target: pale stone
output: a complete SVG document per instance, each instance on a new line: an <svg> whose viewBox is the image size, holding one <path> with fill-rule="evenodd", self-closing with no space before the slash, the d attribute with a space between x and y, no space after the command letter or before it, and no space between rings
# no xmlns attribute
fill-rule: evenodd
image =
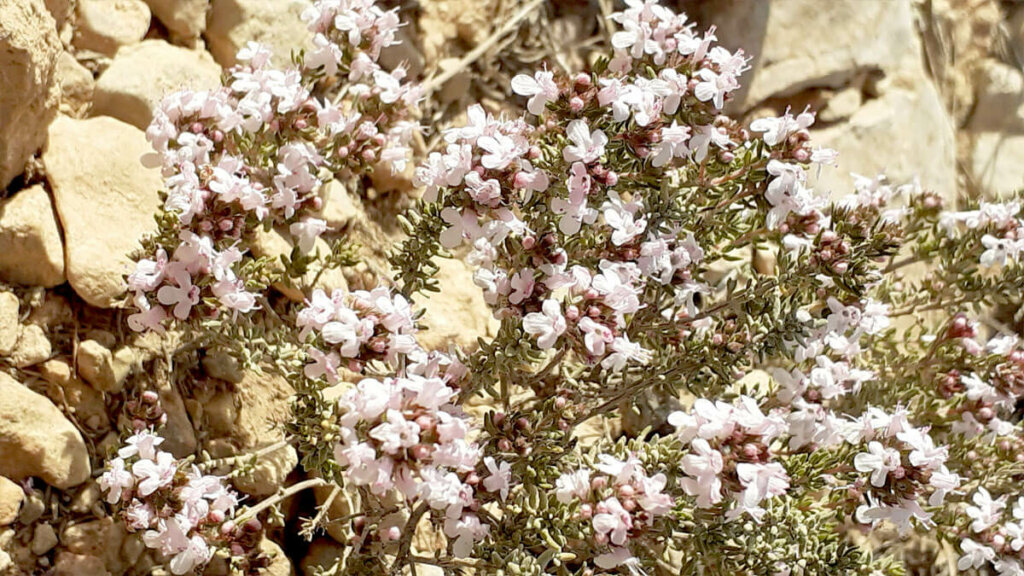
<svg viewBox="0 0 1024 576"><path fill-rule="evenodd" d="M269 565L261 569L260 576L292 576L294 572L291 562L279 545L265 536L260 542L259 548L262 554L270 559Z"/></svg>
<svg viewBox="0 0 1024 576"><path fill-rule="evenodd" d="M165 96L180 89L209 90L220 86L221 68L206 52L178 47L161 40L147 40L137 45L125 47L118 51L111 64L97 81L91 114L117 118L144 130L148 127L155 111Z"/></svg>
<svg viewBox="0 0 1024 576"><path fill-rule="evenodd" d="M149 7L141 0L77 0L75 36L73 42L76 48L94 51L107 56L112 56L123 46L128 46L140 42L149 30L151 15Z"/></svg>
<svg viewBox="0 0 1024 576"><path fill-rule="evenodd" d="M17 343L19 332L19 301L16 295L10 292L4 291L0 291L0 357L10 355L13 351Z"/></svg>
<svg viewBox="0 0 1024 576"><path fill-rule="evenodd" d="M113 573L124 573L124 563L120 556L120 552L126 533L121 521L116 520L112 517L108 516L101 519L71 524L65 527L60 535L61 547L74 554L96 557L102 560L105 567Z"/></svg>
<svg viewBox="0 0 1024 576"><path fill-rule="evenodd" d="M66 242L66 272L70 285L87 303L100 307L113 307L125 291L124 277L135 268L129 254L138 250L140 237L154 231L156 226L153 216L159 207L159 192L163 183L159 170L144 167L139 159L150 150L143 131L112 118L97 118L78 120L62 117L51 124L49 143L43 158Z"/></svg>
<svg viewBox="0 0 1024 576"><path fill-rule="evenodd" d="M165 378L159 378L156 383L156 390L159 396L161 405L167 417L167 421L161 433L165 440L161 447L180 459L195 453L198 444L194 428L187 412L184 401L175 386Z"/></svg>
<svg viewBox="0 0 1024 576"><path fill-rule="evenodd" d="M61 386L71 381L72 377L72 373L70 365L65 360L59 359L51 359L39 365L37 368L44 380L51 384Z"/></svg>
<svg viewBox="0 0 1024 576"><path fill-rule="evenodd" d="M291 416L289 401L294 392L287 380L280 376L266 373L247 372L235 391L237 414L231 436L240 453L249 453L281 441L284 437L279 424ZM262 496L271 494L281 487L286 477L298 463L297 452L289 445L260 458L251 472L233 479L236 488L249 494Z"/></svg>
<svg viewBox="0 0 1024 576"><path fill-rule="evenodd" d="M969 181L981 196L992 199L1007 196L1024 187L1024 134L1007 134L996 132L983 132L970 135L971 145L969 166L971 177Z"/></svg>
<svg viewBox="0 0 1024 576"><path fill-rule="evenodd" d="M48 523L36 524L33 534L33 538L31 544L31 549L34 554L38 556L42 556L55 547L58 543L58 539L54 528Z"/></svg>
<svg viewBox="0 0 1024 576"><path fill-rule="evenodd" d="M42 0L3 0L0 12L0 114L0 126L6 127L0 133L0 190L4 189L17 176L23 172L26 163L47 141L46 127L55 117L59 99L56 68L62 47L53 18Z"/></svg>
<svg viewBox="0 0 1024 576"><path fill-rule="evenodd" d="M18 517L19 511L25 496L22 487L16 483L5 477L0 476L0 527L12 524Z"/></svg>
<svg viewBox="0 0 1024 576"><path fill-rule="evenodd" d="M12 364L19 368L26 368L47 360L52 352L52 345L45 332L40 326L29 324L21 327L15 348L10 357Z"/></svg>
<svg viewBox="0 0 1024 576"><path fill-rule="evenodd" d="M206 14L209 4L209 0L145 0L151 9L152 13L161 21L171 34L172 38L186 42L198 38L205 29L206 25Z"/></svg>
<svg viewBox="0 0 1024 576"><path fill-rule="evenodd" d="M266 45L272 52L272 62L282 65L290 61L291 51L307 47L312 36L301 16L302 12L313 4L307 0L212 0L207 20L206 38L211 52L218 63L225 68L237 64L236 53L251 40Z"/></svg>
<svg viewBox="0 0 1024 576"><path fill-rule="evenodd" d="M95 89L95 80L91 71L77 61L75 57L69 52L63 52L58 59L57 74L61 90L60 103L60 111L67 115L75 117L84 117L91 106Z"/></svg>
<svg viewBox="0 0 1024 576"><path fill-rule="evenodd" d="M127 352L127 357L123 352L120 358L116 358L113 352L95 340L86 340L79 344L77 359L77 369L82 378L100 392L111 393L118 393L123 389L125 380L131 371L131 350L127 348L121 349Z"/></svg>
<svg viewBox="0 0 1024 576"><path fill-rule="evenodd" d="M95 556L76 554L61 550L57 555L55 561L55 569L52 576L110 576L110 572L105 567L102 559Z"/></svg>
<svg viewBox="0 0 1024 576"><path fill-rule="evenodd" d="M234 396L229 393L223 392L215 395L208 401L204 405L204 413L206 417L209 431L214 435L226 435L230 433L234 426L238 413L235 404Z"/></svg>
<svg viewBox="0 0 1024 576"><path fill-rule="evenodd" d="M321 274L322 263L318 260L309 264L305 274L297 282L292 280L287 283L275 283L274 288L293 301L302 302L313 289L319 288L329 292L335 289L347 290L348 285L343 272L340 268L325 269ZM270 257L272 270L279 273L284 271L284 266L280 261L281 256L289 257L294 249L294 244L290 234L283 230L272 229L266 232L262 227L255 231L250 247L254 257ZM325 255L331 253L328 244L321 238L317 238L314 247L314 253Z"/></svg>
<svg viewBox="0 0 1024 576"><path fill-rule="evenodd" d="M19 192L0 204L0 280L16 284L51 287L64 283L64 253L60 232L49 196L42 185L36 185Z"/></svg>
<svg viewBox="0 0 1024 576"><path fill-rule="evenodd" d="M437 258L435 262L439 270L435 276L443 290L437 293L425 293L416 299L416 304L424 308L425 312L419 322L429 329L418 332L417 336L421 345L428 350L448 350L449 346L454 344L466 349L476 348L478 339L496 334L498 324L484 300L481 289L473 283L471 270L461 260Z"/></svg>
<svg viewBox="0 0 1024 576"><path fill-rule="evenodd" d="M344 184L332 179L320 188L320 197L323 203L320 213L320 217L327 222L328 226L335 230L344 230L353 219L366 217L359 197L350 194Z"/></svg>
<svg viewBox="0 0 1024 576"><path fill-rule="evenodd" d="M50 384L47 388L47 395L55 404L66 407L67 411L75 417L77 423L86 430L94 432L101 432L110 429L110 421L102 394L76 378L69 378L66 382Z"/></svg>
<svg viewBox="0 0 1024 576"><path fill-rule="evenodd" d="M980 64L975 83L977 97L974 110L969 119L967 129L973 132L996 132L1014 134L1024 134L1024 73L1018 68L989 58Z"/></svg>
<svg viewBox="0 0 1024 576"><path fill-rule="evenodd" d="M751 70L740 79L744 86L735 97L739 108L748 109L770 97L791 95L809 87L841 87L858 72L866 70L898 70L917 65L920 52L911 0L831 0L827 10L821 9L820 0L725 0L713 3L708 20L717 24L716 34L723 46L733 50L740 48L754 57Z"/></svg>
<svg viewBox="0 0 1024 576"><path fill-rule="evenodd" d="M880 97L868 101L845 122L821 129L811 129L813 145L834 148L839 152L838 168L823 168L819 179L812 176L811 181L818 190L840 196L853 192L850 172L867 175L885 173L892 182L903 183L919 177L923 187L937 193L949 203L958 194L955 129L934 86L920 70L880 82Z"/></svg>
<svg viewBox="0 0 1024 576"><path fill-rule="evenodd" d="M91 470L88 450L79 432L50 400L28 388L4 373L0 373L0 474L14 480L36 477L57 488L64 489L81 484L90 476Z"/></svg>

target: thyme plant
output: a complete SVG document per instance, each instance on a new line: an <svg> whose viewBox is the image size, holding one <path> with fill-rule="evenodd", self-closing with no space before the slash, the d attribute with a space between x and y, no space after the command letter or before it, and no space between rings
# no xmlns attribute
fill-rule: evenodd
<svg viewBox="0 0 1024 576"><path fill-rule="evenodd" d="M309 486L328 486L330 495L302 530L310 536L332 521L348 539L330 574L415 574L430 567L454 574L902 574L903 566L849 536L887 526L948 541L958 550L961 571L989 566L1002 575L1024 574L1024 455L1017 406L1024 391L1024 346L988 319L993 305L1018 305L1024 283L1021 195L999 203L965 200L956 208L916 185L855 176L850 195L832 196L814 188L815 175L837 163L835 151L812 147L807 129L816 119L810 110L742 124L722 112L748 61L655 0L627 0L610 55L591 70L569 75L543 69L513 78L512 91L526 99L522 116L496 116L476 104L414 171L424 196L401 221L407 237L391 259L396 277L371 290L324 289L305 274L352 263L353 254L319 216L321 184L333 178L356 184L369 172L409 162L419 89L375 63L381 49L393 43L398 17L366 0L320 0L308 13L316 48L275 69L265 48L250 44L220 91L171 95L149 131L167 178L167 203L130 283L138 310L128 321L137 330L181 329L204 345L225 346L246 363L287 374L297 392L287 429L310 479L246 508L217 480L154 449L158 439L142 419L101 481L133 530L168 557L173 574L189 573L222 548L242 574L260 567L252 536L279 500ZM433 278L435 258L463 253L500 329L472 350L426 350L418 344L420 294L447 287ZM581 442L580 427L619 417L651 394L679 399L683 409L650 418L641 433ZM293 250L278 261L252 255L258 233L274 227L292 239ZM412 546L414 535L432 534L442 544L427 550ZM351 514L330 519L330 503L348 501Z"/></svg>

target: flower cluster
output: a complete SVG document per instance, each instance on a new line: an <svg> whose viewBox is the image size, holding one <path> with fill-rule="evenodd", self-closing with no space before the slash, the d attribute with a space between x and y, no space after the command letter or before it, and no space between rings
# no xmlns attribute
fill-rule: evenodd
<svg viewBox="0 0 1024 576"><path fill-rule="evenodd" d="M669 423L676 427L679 440L689 447L689 452L682 458L681 469L686 475L681 481L684 492L696 498L697 508L709 508L719 505L728 495L736 504L726 514L726 518L735 519L746 513L759 520L765 512L760 505L766 499L785 494L789 487L790 479L782 465L773 459L772 444L787 428L785 419L779 414L764 414L754 399L748 396L741 396L734 404L698 399L690 412L674 412L669 417Z"/></svg>
<svg viewBox="0 0 1024 576"><path fill-rule="evenodd" d="M608 454L601 454L592 468L586 467L563 474L556 480L555 493L558 502L574 505L574 519L590 524L593 546L600 552L594 556L594 562L599 568L610 569L620 566L628 566L636 561L629 548L630 542L643 538L644 534L653 527L656 520L668 514L674 507L674 498L666 492L667 476L661 472L650 476L641 461L632 454L623 461Z"/></svg>
<svg viewBox="0 0 1024 576"><path fill-rule="evenodd" d="M936 445L926 429L916 428L909 424L906 411L898 409L892 415L873 407L851 426L849 442L866 444L866 451L856 454L853 463L856 471L870 475L867 479L858 479L853 492L864 492L867 503L858 508L857 517L860 522L874 525L885 519L896 525L901 534L910 530L911 520L916 520L925 527L934 526L930 514L923 509L919 497L930 490L929 506L941 506L947 494L957 489L961 481L959 475L947 469L948 447Z"/></svg>
<svg viewBox="0 0 1024 576"><path fill-rule="evenodd" d="M962 554L958 561L958 567L961 571L971 569L981 569L987 564L991 563L996 572L1002 576L1024 576L1024 497L1018 496L1015 501L1008 493L995 498L983 487L979 487L971 499L972 504L967 506L964 511L970 521L969 528L959 544Z"/></svg>
<svg viewBox="0 0 1024 576"><path fill-rule="evenodd" d="M253 42L243 48L223 87L205 92L180 91L165 98L146 134L156 152L153 162L162 168L166 186L164 208L169 217L162 219L159 235L148 243L152 255L140 260L127 282L139 311L128 320L134 330L162 330L164 319L188 320L198 306L200 318L226 312L236 316L258 308L257 293L268 282L267 273L251 269L251 245L255 229L275 227L292 238L296 251L289 256L292 261L321 251L316 242L329 228L319 215L324 174L361 174L371 170L403 170L411 155L409 145L418 128L413 116L421 90L404 80L405 70L383 71L377 62L381 49L394 44L398 21L395 11L382 11L373 1L321 0L304 13L314 34L315 49L289 67L273 66L269 49Z"/></svg>
<svg viewBox="0 0 1024 576"><path fill-rule="evenodd" d="M239 501L237 495L225 485L222 478L203 474L195 465L189 466L159 448L164 439L146 430L140 430L128 438L99 480L100 487L107 493L107 503L125 505L124 516L129 531L144 531L143 540L147 547L154 549L170 559L168 565L174 575L188 574L212 559L212 543L229 544L234 528L230 520Z"/></svg>
<svg viewBox="0 0 1024 576"><path fill-rule="evenodd" d="M393 294L386 288L378 288L371 291L347 292L335 289L329 296L322 290L316 289L307 303L297 314L296 327L300 329L299 337L305 340L310 333L315 334L314 345L306 350L311 362L305 367L305 375L312 379L323 377L330 383L335 383L343 360L347 360L349 369L359 373L365 363L374 359L385 359L393 365L400 355L408 355L420 349L415 338L416 329L413 311L408 301L399 294Z"/></svg>

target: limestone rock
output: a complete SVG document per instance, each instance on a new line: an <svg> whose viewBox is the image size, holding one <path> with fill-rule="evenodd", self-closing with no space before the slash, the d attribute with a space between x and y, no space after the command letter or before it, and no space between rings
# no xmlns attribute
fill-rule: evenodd
<svg viewBox="0 0 1024 576"><path fill-rule="evenodd" d="M307 270L297 285L293 282L288 284L280 283L275 284L274 288L293 301L301 302L305 299L306 293L315 288L320 288L328 292L336 288L347 289L348 285L342 270L338 268L327 269L322 274L318 274L321 268L319 261L314 261L308 266ZM275 264L277 271L283 272L284 268L280 261L281 256L288 256L293 252L294 244L290 235L284 230L272 229L268 232L260 228L255 231L250 247L253 254L258 257L270 257ZM323 255L330 253L330 248L322 238L317 238L314 250Z"/></svg>
<svg viewBox="0 0 1024 576"><path fill-rule="evenodd" d="M231 437L241 453L251 452L275 443L284 438L279 424L290 416L289 400L294 391L282 376L247 372L243 380L236 388L237 415ZM260 458L252 473L234 478L235 485L238 489L253 495L268 495L276 491L298 462L297 455L293 447L289 446Z"/></svg>
<svg viewBox="0 0 1024 576"><path fill-rule="evenodd" d="M102 559L94 556L77 554L61 550L57 555L55 561L55 569L53 573L54 576L110 576L110 572L105 567Z"/></svg>
<svg viewBox="0 0 1024 576"><path fill-rule="evenodd" d="M51 287L64 283L64 253L60 232L49 196L41 184L19 192L0 204L0 279L15 284Z"/></svg>
<svg viewBox="0 0 1024 576"><path fill-rule="evenodd" d="M19 332L19 300L12 292L0 291L0 357L10 355L16 346Z"/></svg>
<svg viewBox="0 0 1024 576"><path fill-rule="evenodd" d="M1019 68L989 58L980 65L975 83L977 95L975 107L966 127L973 132L995 132L1024 134L1024 75Z"/></svg>
<svg viewBox="0 0 1024 576"><path fill-rule="evenodd" d="M0 16L0 89L0 126L18 128L0 130L0 189L6 188L13 178L22 173L26 162L46 141L46 127L55 117L59 95L56 70L57 60L62 48L53 19L42 0L4 0Z"/></svg>
<svg viewBox="0 0 1024 576"><path fill-rule="evenodd" d="M77 369L83 379L99 391L109 393L118 393L123 389L125 380L131 371L133 356L130 348L120 348L116 354L95 340L86 340L79 345L77 359Z"/></svg>
<svg viewBox="0 0 1024 576"><path fill-rule="evenodd" d="M31 549L34 554L38 556L42 556L57 545L58 539L54 528L48 523L43 523L35 526L33 537L31 544Z"/></svg>
<svg viewBox="0 0 1024 576"><path fill-rule="evenodd" d="M322 537L315 540L311 543L307 552L300 562L301 573L305 576L312 576L332 568L338 558L342 556L345 552L346 545L339 543L332 539L327 537Z"/></svg>
<svg viewBox="0 0 1024 576"><path fill-rule="evenodd" d="M77 120L61 117L51 125L48 146L43 158L66 242L66 273L70 284L83 299L94 306L112 307L125 290L124 278L134 267L128 255L139 248L139 238L155 229L154 215L159 205L158 192L163 185L159 170L142 167L139 158L150 150L143 132L132 126L111 118Z"/></svg>
<svg viewBox="0 0 1024 576"><path fill-rule="evenodd" d="M984 132L970 135L971 144L969 169L971 174L971 182L982 197L993 198L1003 197L1024 187L1024 165L1021 161L1024 156L1024 134L1007 134L996 132Z"/></svg>
<svg viewBox="0 0 1024 576"><path fill-rule="evenodd" d="M78 424L87 430L97 432L108 430L110 426L110 421L102 394L76 378L70 378L66 381L61 383L51 383L47 388L47 395L55 404L65 406L69 413L73 414ZM47 361L44 366L55 361Z"/></svg>
<svg viewBox="0 0 1024 576"><path fill-rule="evenodd" d="M272 62L282 65L289 61L291 51L306 47L312 35L301 18L302 12L312 4L307 0L212 0L207 20L206 36L210 50L217 62L226 68L236 64L236 52L249 41L254 41L267 45L272 51Z"/></svg>
<svg viewBox="0 0 1024 576"><path fill-rule="evenodd" d="M52 352L52 346L44 330L39 326L31 324L21 326L16 347L10 357L11 362L18 368L26 368L47 360Z"/></svg>
<svg viewBox="0 0 1024 576"><path fill-rule="evenodd" d="M35 476L60 489L65 489L82 483L90 476L91 470L88 451L80 433L48 399L34 392L6 374L0 373L0 474L14 480Z"/></svg>
<svg viewBox="0 0 1024 576"><path fill-rule="evenodd" d="M717 26L716 34L724 46L733 50L740 48L754 56L753 67L741 80L745 87L737 96L737 105L742 109L748 109L770 97L790 95L809 87L839 87L858 72L866 70L894 71L918 64L920 49L916 34L912 0L832 0L824 10L819 0L724 0L708 4L711 13L704 20Z"/></svg>
<svg viewBox="0 0 1024 576"><path fill-rule="evenodd" d="M194 429L183 399L174 385L164 378L157 382L156 390L159 396L161 406L165 412L167 420L160 432L165 439L162 448L179 458L184 458L194 453L198 445Z"/></svg>
<svg viewBox="0 0 1024 576"><path fill-rule="evenodd" d="M0 527L12 524L18 517L19 511L24 498L24 490L16 483L0 475Z"/></svg>
<svg viewBox="0 0 1024 576"><path fill-rule="evenodd" d="M94 51L107 56L113 56L120 47L135 44L141 41L150 27L151 13L149 7L141 0L77 0L76 9L76 29L73 43L77 48Z"/></svg>
<svg viewBox="0 0 1024 576"><path fill-rule="evenodd" d="M122 48L117 53L110 66L98 79L93 104L93 114L109 116L122 120L144 130L150 123L155 110L166 95L180 89L208 90L220 85L221 67L205 52L174 46L162 40L147 40L139 44Z"/></svg>
<svg viewBox="0 0 1024 576"><path fill-rule="evenodd" d="M237 490L246 494L257 497L265 497L274 494L285 484L286 477L298 464L298 453L293 446L287 445L268 454L262 454L251 467L247 468L240 474L232 478L232 483Z"/></svg>
<svg viewBox="0 0 1024 576"><path fill-rule="evenodd" d="M44 0L47 9L55 21L57 30L62 30L65 26L72 18L75 6L72 0Z"/></svg>
<svg viewBox="0 0 1024 576"><path fill-rule="evenodd" d="M919 176L924 187L934 191L949 202L957 195L956 152L955 129L933 84L920 71L884 79L879 85L880 97L868 101L851 116L847 122L820 129L811 129L813 145L835 148L839 152L838 168L824 169L816 185L818 189L841 196L852 192L850 172L868 175L884 172L894 183L905 183Z"/></svg>
<svg viewBox="0 0 1024 576"><path fill-rule="evenodd" d="M270 564L260 571L261 576L292 576L294 572L291 562L280 546L268 538L264 537L261 541L259 546L260 552L270 558Z"/></svg>
<svg viewBox="0 0 1024 576"><path fill-rule="evenodd" d="M324 183L320 190L320 197L323 203L320 213L320 217L325 220L331 229L340 230L345 229L353 219L366 216L359 197L349 193L345 185L335 180Z"/></svg>
<svg viewBox="0 0 1024 576"><path fill-rule="evenodd" d="M427 349L447 350L450 344L454 344L466 349L476 348L478 338L493 335L497 329L497 322L483 299L482 291L472 282L472 273L466 264L459 260L438 258L434 262L440 267L436 277L444 290L438 293L428 293L415 302L426 310L419 322L429 329L417 333L420 344Z"/></svg>
<svg viewBox="0 0 1024 576"><path fill-rule="evenodd" d="M59 359L51 359L39 365L37 368L44 380L51 384L58 386L63 386L72 380L72 374L70 365L65 360Z"/></svg>
<svg viewBox="0 0 1024 576"><path fill-rule="evenodd" d="M61 547L74 554L96 557L102 560L106 569L114 573L124 573L123 561L120 557L120 551L126 533L122 523L109 516L105 518L72 524L65 527L60 535Z"/></svg>
<svg viewBox="0 0 1024 576"><path fill-rule="evenodd" d="M95 87L95 81L91 71L78 62L73 55L68 52L63 52L58 59L57 72L59 83L61 88L60 111L65 114L75 117L84 117L90 108L93 98Z"/></svg>
<svg viewBox="0 0 1024 576"><path fill-rule="evenodd" d="M208 0L146 0L152 12L169 30L173 39L180 40L185 42L198 38L206 27L206 14L209 2Z"/></svg>

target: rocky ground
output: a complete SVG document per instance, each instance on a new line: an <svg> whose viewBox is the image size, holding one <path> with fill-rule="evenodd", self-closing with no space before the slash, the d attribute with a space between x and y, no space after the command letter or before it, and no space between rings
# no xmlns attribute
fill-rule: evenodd
<svg viewBox="0 0 1024 576"><path fill-rule="evenodd" d="M269 44L281 55L300 47L307 36L299 17L306 0L0 0L0 573L74 576L154 574L155 560L110 517L94 480L133 410L142 410L141 390L157 390L168 416L165 447L181 457L196 453L223 459L276 444L282 434L272 425L286 414L290 385L279 378L240 371L228 358L198 350L195 366L169 366L174 338L135 337L124 330L123 276L139 237L152 229L161 177L138 161L149 149L143 133L163 93L184 86L201 89L217 85L239 47L252 39ZM819 111L816 142L839 149L841 166L826 183L839 192L849 188L848 172L885 173L898 182L916 177L951 201L960 193L995 197L1024 183L1024 2L985 0L683 0L676 3L703 25L714 24L727 47L743 47L756 58L733 111L749 117L808 104ZM612 10L613 0L551 0L542 3L514 30L494 29L529 2L513 0L409 0L400 2L405 20L404 45L391 49L384 59L408 64L411 74L430 82L424 124L454 121L470 102L482 101L493 110L515 108L507 87L512 74L541 64L573 70L581 68L606 46L610 31L602 16ZM328 221L361 239L366 264L343 272L348 286L365 286L383 272L381 256L396 238L394 215L416 195L408 175L376 175L366 197L350 197L343 188L333 190ZM493 327L461 261L445 261L440 274L447 293L426 302L433 345L454 341L469 345ZM308 573L341 546L327 535L307 545L282 528L263 543L277 558L266 574ZM257 499L297 476L295 450L285 446L231 480L238 490ZM922 574L943 572L926 560Z"/></svg>

